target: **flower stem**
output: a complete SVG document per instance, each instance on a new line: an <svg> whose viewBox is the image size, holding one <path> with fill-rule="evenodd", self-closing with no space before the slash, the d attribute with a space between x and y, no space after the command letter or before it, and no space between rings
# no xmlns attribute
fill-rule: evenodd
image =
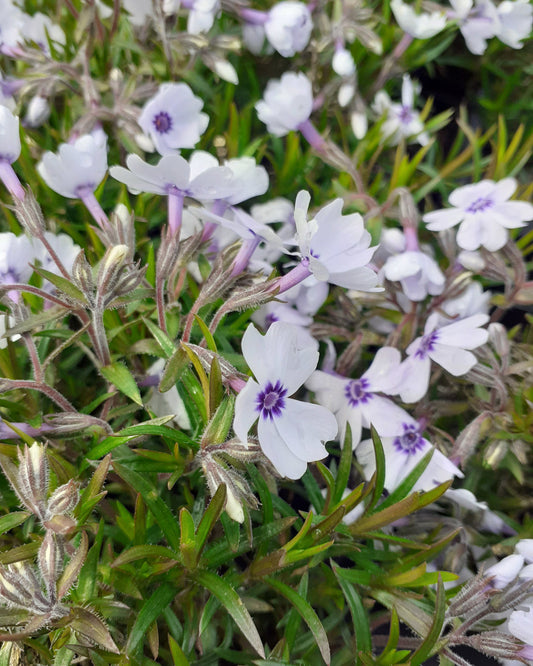
<svg viewBox="0 0 533 666"><path fill-rule="evenodd" d="M22 201L24 199L25 193L24 189L17 175L8 161L4 159L0 159L0 178L12 196Z"/></svg>

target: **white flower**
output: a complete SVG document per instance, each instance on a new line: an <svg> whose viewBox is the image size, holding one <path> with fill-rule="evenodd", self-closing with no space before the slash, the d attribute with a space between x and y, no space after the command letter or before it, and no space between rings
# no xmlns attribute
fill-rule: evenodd
<svg viewBox="0 0 533 666"><path fill-rule="evenodd" d="M267 125L267 130L276 136L284 136L290 131L296 130L302 123L309 119L313 106L313 96L311 83L304 73L285 72L279 80L269 80L262 99L255 106L259 119Z"/></svg>
<svg viewBox="0 0 533 666"><path fill-rule="evenodd" d="M267 191L269 183L268 173L264 167L256 164L255 160L251 157L240 157L224 161L224 167L229 168L232 173L232 186L233 192L224 199L231 205L235 205L254 197L263 194Z"/></svg>
<svg viewBox="0 0 533 666"><path fill-rule="evenodd" d="M233 175L232 171L226 167L220 167L218 161L211 155L202 151L197 151L192 154L189 162L180 155L174 154L164 155L156 166L149 164L135 154L128 155L126 162L128 169L120 166L112 166L109 170L111 176L120 182L125 183L131 193L147 192L164 195L177 192L183 196L188 196L201 200L213 200L229 196L233 191L232 185Z"/></svg>
<svg viewBox="0 0 533 666"><path fill-rule="evenodd" d="M307 211L310 200L309 192L301 191L297 196L294 215L297 233L295 239L299 246L302 260L317 280L324 281L351 289L366 291L375 291L378 280L376 272L367 265L371 260L376 247L370 247L371 235L365 230L363 218L357 213L342 216L343 200L339 198L322 208L312 220L307 221Z"/></svg>
<svg viewBox="0 0 533 666"><path fill-rule="evenodd" d="M62 29L53 23L49 17L42 13L38 12L33 15L27 17L21 36L20 41L35 42L43 51L48 52L48 40L60 44L65 44L65 36Z"/></svg>
<svg viewBox="0 0 533 666"><path fill-rule="evenodd" d="M0 106L0 162L4 161L10 164L17 160L21 151L21 145L19 131L19 118L12 113L6 106Z"/></svg>
<svg viewBox="0 0 533 666"><path fill-rule="evenodd" d="M488 315L482 314L477 314L438 328L438 314L434 313L427 319L423 336L416 338L407 349L408 358L401 365L399 371L399 381L393 392L399 394L404 402L415 402L421 399L427 391L429 384L431 360L437 363L454 376L460 376L466 374L477 362L475 355L470 351L486 343L488 339L488 331L481 328L489 319Z"/></svg>
<svg viewBox="0 0 533 666"><path fill-rule="evenodd" d="M138 27L145 25L148 19L153 17L153 3L149 0L122 0L123 7L128 13L128 18L130 23Z"/></svg>
<svg viewBox="0 0 533 666"><path fill-rule="evenodd" d="M497 6L497 11L500 22L500 28L497 34L498 39L514 49L520 49L524 45L520 42L528 37L532 30L533 16L533 8L531 4L528 0L504 0Z"/></svg>
<svg viewBox="0 0 533 666"><path fill-rule="evenodd" d="M189 86L184 83L166 83L160 86L159 92L145 104L138 121L144 132L150 136L158 152L163 155L170 154L182 148L193 148L196 144L207 127L209 120L207 114L201 112L204 103L200 98L195 96Z"/></svg>
<svg viewBox="0 0 533 666"><path fill-rule="evenodd" d="M38 172L49 187L56 192L67 198L80 198L86 192L94 192L105 176L107 169L107 138L103 130L97 130L90 134L81 136L72 143L61 144L57 154L48 151L43 156L37 167Z"/></svg>
<svg viewBox="0 0 533 666"><path fill-rule="evenodd" d="M383 448L385 460L385 477L384 488L390 492L397 488L429 451L434 451L427 466L413 486L411 492L420 491L428 491L456 476L463 477L462 472L444 455L432 446L430 442L422 436L419 425L415 422L403 423L403 431L395 437L382 437L381 441ZM364 476L368 479L373 475L376 469L375 453L372 439L362 441L356 451L356 456L363 469Z"/></svg>
<svg viewBox="0 0 533 666"><path fill-rule="evenodd" d="M516 610L511 613L508 622L508 629L511 634L517 638L523 641L527 644L531 644L533 640L533 635L532 631L533 625L533 605L526 605L527 610ZM530 660L533 656L533 654L529 656Z"/></svg>
<svg viewBox="0 0 533 666"><path fill-rule="evenodd" d="M61 28L53 23L50 18L42 13L38 12L31 16L22 11L9 0L2 0L0 34L0 51L16 57L19 46L25 42L34 42L43 51L48 52L48 39L59 44L65 44L65 36Z"/></svg>
<svg viewBox="0 0 533 666"><path fill-rule="evenodd" d="M356 66L351 53L345 47L338 47L335 51L332 61L332 68L339 76L346 77L353 76L356 71Z"/></svg>
<svg viewBox="0 0 533 666"><path fill-rule="evenodd" d="M529 564L533 563L533 539L522 539L516 544L515 549L519 554L523 556L525 561Z"/></svg>
<svg viewBox="0 0 533 666"><path fill-rule="evenodd" d="M512 582L516 581L519 574L524 564L524 558L518 554L513 554L504 558L484 571L484 577L492 577L491 585L498 589L502 589Z"/></svg>
<svg viewBox="0 0 533 666"><path fill-rule="evenodd" d="M316 400L335 414L339 428L339 440L343 442L347 423L350 425L353 449L359 444L363 427L368 428L373 425L380 436L395 436L402 433L404 424L411 425L417 423L410 415L388 398L378 395L379 392L389 392L394 383L401 359L399 350L390 347L384 347L378 350L370 367L359 379L349 379L320 371L314 372L306 383L306 387L315 393Z"/></svg>
<svg viewBox="0 0 533 666"><path fill-rule="evenodd" d="M257 419L259 441L263 452L281 475L294 479L300 478L306 470L308 462L319 460L328 455L323 443L334 438L338 429L334 416L324 407L302 402L289 398L306 380L316 367L318 360L318 343L301 329L276 321L262 337L252 324L247 329L242 340L242 351L245 359L258 381L250 378L237 397L235 407L234 431L241 440L245 442L250 428Z"/></svg>
<svg viewBox="0 0 533 666"><path fill-rule="evenodd" d="M401 0L391 0L390 6L399 25L406 33L415 38L420 39L429 39L444 29L446 25L446 17L444 12L435 11L430 14L424 12L417 14L412 6L408 5Z"/></svg>
<svg viewBox="0 0 533 666"><path fill-rule="evenodd" d="M500 181L485 180L478 183L461 187L453 191L449 198L452 208L442 209L425 214L423 218L430 230L439 232L461 223L457 235L457 243L462 249L470 251L475 250L482 246L491 251L499 250L506 244L508 237L507 229L525 227L525 221L533 220L533 205L524 201L509 201L517 186L517 182L512 178L506 178Z"/></svg>
<svg viewBox="0 0 533 666"><path fill-rule="evenodd" d="M449 499L467 511L474 512L480 516L479 528L497 534L501 534L509 529L505 522L497 514L490 510L486 502L478 501L474 494L469 490L461 488L462 489L448 489L443 497Z"/></svg>
<svg viewBox="0 0 533 666"><path fill-rule="evenodd" d="M17 236L10 232L0 233L0 284L26 284L33 272L30 264L34 262L36 256L33 244L25 235ZM18 302L20 298L20 292L14 290L7 294L13 301Z"/></svg>
<svg viewBox="0 0 533 666"><path fill-rule="evenodd" d="M392 102L384 90L377 93L373 106L374 111L381 116L387 115L381 128L383 135L393 144L398 144L402 138L415 140L422 145L428 144L429 138L428 134L423 131L424 127L419 114L414 107L415 95L418 91L418 86L413 83L408 74L404 74L402 86L402 104Z"/></svg>
<svg viewBox="0 0 533 666"><path fill-rule="evenodd" d="M420 250L408 250L390 257L386 261L382 270L387 279L393 281L400 281L403 291L409 300L415 302L422 301L428 294L437 295L442 293L445 283L445 277L434 259Z"/></svg>
<svg viewBox="0 0 533 666"><path fill-rule="evenodd" d="M459 295L454 298L445 300L439 308L446 314L444 315L439 315L439 326L449 323L451 319L463 319L475 314L482 313L487 315L489 308L489 302L492 295L491 291L484 291L480 283L476 281L472 281L467 286Z"/></svg>
<svg viewBox="0 0 533 666"><path fill-rule="evenodd" d="M308 44L313 25L310 11L305 3L288 0L277 3L268 13L268 18L264 25L266 37L271 45L284 57L290 57L303 50Z"/></svg>
<svg viewBox="0 0 533 666"><path fill-rule="evenodd" d="M187 32L191 34L197 34L208 31L213 25L216 15L220 9L220 0L193 0L189 12L187 26Z"/></svg>
<svg viewBox="0 0 533 666"><path fill-rule="evenodd" d="M479 55L483 54L487 46L487 40L495 36L499 33L501 25L497 10L490 0L476 0L475 5L473 0L449 0L455 11L449 12L449 16L458 20L460 30L464 38L468 49L474 54Z"/></svg>
<svg viewBox="0 0 533 666"><path fill-rule="evenodd" d="M326 282L318 282L312 276L288 290L271 302L258 309L252 316L252 320L266 330L274 321L281 321L303 327L308 327L313 321L313 316L327 299L329 288Z"/></svg>

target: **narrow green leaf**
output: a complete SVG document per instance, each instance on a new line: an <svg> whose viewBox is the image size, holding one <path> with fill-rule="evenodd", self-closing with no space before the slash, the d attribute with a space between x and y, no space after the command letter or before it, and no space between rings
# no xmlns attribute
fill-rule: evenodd
<svg viewBox="0 0 533 666"><path fill-rule="evenodd" d="M332 498L333 506L340 502L348 485L353 458L352 440L350 424L347 424L345 436L335 482L335 490Z"/></svg>
<svg viewBox="0 0 533 666"><path fill-rule="evenodd" d="M226 498L226 486L221 484L215 493L201 519L196 532L196 541L197 556L198 558L201 554L212 530L223 510Z"/></svg>
<svg viewBox="0 0 533 666"><path fill-rule="evenodd" d="M86 298L82 291L69 280L59 275L57 275L40 267L34 267L35 272L36 272L50 282L62 292L69 297L82 304L86 304L87 302Z"/></svg>
<svg viewBox="0 0 533 666"><path fill-rule="evenodd" d="M217 352L217 347L214 339L208 327L202 319L198 315L194 315L194 319L199 326L205 339L207 346L207 348L214 352Z"/></svg>
<svg viewBox="0 0 533 666"><path fill-rule="evenodd" d="M292 608L289 613L284 635L289 652L292 652L297 635L298 630L301 624L301 616L295 608ZM298 586L298 593L303 600L307 600L309 576L307 570L302 577Z"/></svg>
<svg viewBox="0 0 533 666"><path fill-rule="evenodd" d="M130 371L126 366L119 362L117 362L110 365L100 368L100 370L105 379L114 385L123 393L137 404L142 406L142 401L140 393L134 378Z"/></svg>
<svg viewBox="0 0 533 666"><path fill-rule="evenodd" d="M218 358L214 356L211 363L209 378L209 414L211 418L214 415L223 398L224 392L222 381L222 377L220 365Z"/></svg>
<svg viewBox="0 0 533 666"><path fill-rule="evenodd" d="M142 643L147 634L148 630L174 598L178 591L173 585L165 584L157 588L150 598L145 601L137 615L126 645L126 655L131 656Z"/></svg>
<svg viewBox="0 0 533 666"><path fill-rule="evenodd" d="M368 515L376 505L381 498L383 493L385 480L386 464L384 452L380 437L373 426L371 428L371 435L374 448L375 458L376 463L375 482L371 500L367 507L366 514Z"/></svg>
<svg viewBox="0 0 533 666"><path fill-rule="evenodd" d="M174 666L190 666L185 654L180 646L174 638L170 634L168 637L169 646Z"/></svg>
<svg viewBox="0 0 533 666"><path fill-rule="evenodd" d="M193 519L187 508L182 507L179 514L180 528L180 552L183 558L184 565L188 568L195 568L197 563L196 556L196 548L195 527Z"/></svg>
<svg viewBox="0 0 533 666"><path fill-rule="evenodd" d="M144 318L143 321L154 337L160 346L164 353L167 358L170 358L176 350L176 346L175 345L165 332L160 329L157 325L148 318Z"/></svg>
<svg viewBox="0 0 533 666"><path fill-rule="evenodd" d="M226 609L234 620L243 634L258 654L265 659L265 654L262 642L256 627L249 613L244 604L234 589L230 586L228 582L219 576L209 571L196 569L192 575L193 579L212 593Z"/></svg>
<svg viewBox="0 0 533 666"><path fill-rule="evenodd" d="M116 568L129 563L142 559L165 558L171 559L179 561L179 555L171 550L163 546L145 544L133 546L119 554L111 564L111 568Z"/></svg>
<svg viewBox="0 0 533 666"><path fill-rule="evenodd" d="M349 582L343 577L338 575L338 566L332 565L333 570L336 576L351 613L354 629L354 633L357 652L370 653L372 649L372 643L368 617L361 598L357 592L353 584Z"/></svg>
<svg viewBox="0 0 533 666"><path fill-rule="evenodd" d="M415 652L411 655L411 666L418 666L424 662L431 654L434 647L441 634L445 619L446 605L446 597L442 579L439 577L435 602L435 610L432 624L428 633L422 643Z"/></svg>
<svg viewBox="0 0 533 666"><path fill-rule="evenodd" d="M420 477L432 459L435 449L431 448L424 456L413 469L384 501L379 505L380 511L392 505L408 496L416 482Z"/></svg>
<svg viewBox="0 0 533 666"><path fill-rule="evenodd" d="M180 530L175 517L173 513L167 505L157 494L157 492L153 485L142 475L114 461L113 466L114 471L130 486L137 492L141 494L148 508L152 513L157 523L164 534L171 548L178 552L180 549Z"/></svg>
<svg viewBox="0 0 533 666"><path fill-rule="evenodd" d="M181 376L184 370L188 367L190 360L184 349L181 347L174 351L166 364L162 374L159 386L159 391L163 393L171 389L176 383Z"/></svg>
<svg viewBox="0 0 533 666"><path fill-rule="evenodd" d="M276 579L270 577L265 579L266 582L288 600L300 614L304 621L308 626L314 637L321 654L326 664L330 664L331 658L329 645L326 633L322 624L316 613L308 602L301 597L296 591L284 583Z"/></svg>
<svg viewBox="0 0 533 666"><path fill-rule="evenodd" d="M30 512L22 511L16 511L18 512L13 512L1 517L0 520L0 535L10 530L26 521L29 516L32 515Z"/></svg>
<svg viewBox="0 0 533 666"><path fill-rule="evenodd" d="M77 632L89 640L93 644L99 647L114 653L120 653L112 638L104 622L96 615L87 608L77 606L71 609L68 617L70 629Z"/></svg>

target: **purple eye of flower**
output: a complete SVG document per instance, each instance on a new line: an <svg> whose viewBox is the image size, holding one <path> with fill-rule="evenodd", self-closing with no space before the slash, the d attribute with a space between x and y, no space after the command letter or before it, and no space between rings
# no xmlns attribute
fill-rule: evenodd
<svg viewBox="0 0 533 666"><path fill-rule="evenodd" d="M471 213L482 212L493 207L495 203L491 199L485 198L479 198L472 203L466 210L466 211Z"/></svg>
<svg viewBox="0 0 533 666"><path fill-rule="evenodd" d="M164 134L170 131L172 127L172 119L169 114L164 111L160 111L153 119L153 123L155 128L158 133Z"/></svg>
<svg viewBox="0 0 533 666"><path fill-rule="evenodd" d="M367 392L369 385L368 379L351 380L345 387L345 394L351 407L355 407L360 403L366 404L373 396L372 392Z"/></svg>
<svg viewBox="0 0 533 666"><path fill-rule="evenodd" d="M268 382L264 390L257 395L256 402L256 409L264 419L270 418L272 420L276 417L280 416L285 406L285 398L287 391L278 379L275 385L270 382Z"/></svg>
<svg viewBox="0 0 533 666"><path fill-rule="evenodd" d="M400 452L410 455L422 450L425 446L425 442L420 434L417 426L413 424L407 424L403 423L404 434L396 437L393 442L394 447Z"/></svg>
<svg viewBox="0 0 533 666"><path fill-rule="evenodd" d="M420 342L420 346L415 353L415 357L422 359L426 358L429 352L434 350L435 343L438 339L439 335L438 331L435 331L430 334L423 336Z"/></svg>
<svg viewBox="0 0 533 666"><path fill-rule="evenodd" d="M402 123L407 124L411 122L413 118L412 110L408 107L406 106L402 106L398 114L398 118Z"/></svg>

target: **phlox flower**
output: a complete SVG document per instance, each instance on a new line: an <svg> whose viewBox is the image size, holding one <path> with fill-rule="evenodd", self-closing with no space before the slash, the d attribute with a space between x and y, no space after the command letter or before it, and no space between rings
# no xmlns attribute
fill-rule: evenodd
<svg viewBox="0 0 533 666"><path fill-rule="evenodd" d="M453 489L449 488L446 492L443 497L453 502L467 511L473 512L479 516L479 529L489 531L495 534L509 533L510 529L504 521L497 514L490 510L486 502L478 501L475 495L470 491L464 488L458 489Z"/></svg>
<svg viewBox="0 0 533 666"><path fill-rule="evenodd" d="M424 131L424 126L420 118L420 114L415 108L415 98L418 88L411 80L408 74L404 74L402 86L402 103L393 103L385 91L378 92L373 103L373 110L380 116L387 115L381 128L383 135L395 146L403 138L415 140L422 145L427 145L430 136Z"/></svg>
<svg viewBox="0 0 533 666"><path fill-rule="evenodd" d="M171 14L177 12L181 6L189 9L187 25L187 32L190 34L199 34L203 32L207 32L212 26L216 15L220 9L220 0L164 0L163 5L163 11L167 14Z"/></svg>
<svg viewBox="0 0 533 666"><path fill-rule="evenodd" d="M442 293L445 283L445 277L435 260L427 254L418 250L406 250L387 259L382 269L384 275L389 281L400 281L404 293L410 301L416 302L424 300L428 294L437 295Z"/></svg>
<svg viewBox="0 0 533 666"><path fill-rule="evenodd" d="M473 0L449 0L454 10L449 13L450 18L457 19L460 30L465 40L467 48L474 54L479 55L483 54L487 46L487 40L492 38L497 35L500 30L500 22L497 10L494 4L489 0L475 0L475 5Z"/></svg>
<svg viewBox="0 0 533 666"><path fill-rule="evenodd" d="M324 282L318 282L311 276L284 293L273 301L261 306L252 316L252 320L263 328L268 328L274 321L281 321L303 327L309 327L313 322L313 317L327 298L329 289L328 284Z"/></svg>
<svg viewBox="0 0 533 666"><path fill-rule="evenodd" d="M21 146L19 131L19 118L12 113L10 109L5 106L0 106L0 178L13 196L23 200L24 196L24 190L11 165L20 156Z"/></svg>
<svg viewBox="0 0 533 666"><path fill-rule="evenodd" d="M533 635L532 631L533 623L533 605L529 604L524 604L524 610L515 610L510 614L507 626L509 632L516 638L522 641L526 644L516 656L529 660L533 660Z"/></svg>
<svg viewBox="0 0 533 666"><path fill-rule="evenodd" d="M491 586L497 589L502 589L511 583L516 581L524 565L524 559L521 554L513 553L499 561L485 570L484 575L487 577L492 577Z"/></svg>
<svg viewBox="0 0 533 666"><path fill-rule="evenodd" d="M477 362L476 356L470 351L486 343L488 339L488 331L481 328L490 318L485 314L476 314L461 320L437 328L439 315L434 313L427 319L423 336L416 338L407 348L408 357L399 368L397 384L392 392L398 393L404 402L415 402L421 399L428 390L431 365L432 360L455 376L465 375Z"/></svg>
<svg viewBox="0 0 533 666"><path fill-rule="evenodd" d="M269 12L264 27L266 37L271 45L284 57L291 57L305 48L309 41L313 25L310 11L306 4L291 0L276 3Z"/></svg>
<svg viewBox="0 0 533 666"><path fill-rule="evenodd" d="M16 236L11 232L2 232L0 235L0 284L26 284L33 272L30 264L35 260L35 252L34 247L30 239L24 235ZM14 302L18 302L20 298L20 293L14 290L8 293L9 298Z"/></svg>
<svg viewBox="0 0 533 666"><path fill-rule="evenodd" d="M483 291L481 284L477 281L472 281L466 287L458 296L445 300L439 308L445 314L439 315L439 325L444 325L450 323L452 319L463 319L478 313L487 314L489 309L489 302L492 295L491 291Z"/></svg>
<svg viewBox="0 0 533 666"><path fill-rule="evenodd" d="M163 155L173 153L182 148L193 148L196 144L207 127L209 120L207 114L201 112L203 101L195 95L186 83L166 83L161 85L158 93L145 104L138 121L141 128L152 140L157 151Z"/></svg>
<svg viewBox="0 0 533 666"><path fill-rule="evenodd" d="M533 8L531 4L528 0L504 0L497 7L498 16L500 21L500 29L497 36L502 42L515 49L519 49L523 46L522 41L528 37L532 30L533 18Z"/></svg>
<svg viewBox="0 0 533 666"><path fill-rule="evenodd" d="M462 472L444 455L439 451L426 439L422 436L418 423L402 423L403 431L394 437L382 437L381 441L383 448L385 460L385 477L384 488L390 492L397 488L429 451L434 451L427 466L413 486L412 491L428 491L456 476L463 477ZM363 469L364 476L368 479L374 474L376 467L375 454L372 440L368 439L361 442L356 451L356 456Z"/></svg>
<svg viewBox="0 0 533 666"><path fill-rule="evenodd" d="M264 453L281 475L293 479L299 479L306 470L308 462L319 460L328 455L323 442L333 439L337 432L337 424L334 416L326 408L290 398L302 385L315 369L318 361L318 343L301 329L281 322L275 322L263 337L252 324L247 329L242 340L242 353L256 379L250 379L237 397L235 407L234 431L244 443L253 422L258 421L257 429L260 445Z"/></svg>
<svg viewBox="0 0 533 666"><path fill-rule="evenodd" d="M47 185L56 192L67 198L81 198L85 192L94 192L105 176L107 169L107 138L103 130L96 130L90 134L82 135L72 143L64 143L60 145L57 154L49 151L44 154L37 166L37 170Z"/></svg>
<svg viewBox="0 0 533 666"><path fill-rule="evenodd" d="M277 282L281 294L288 289L312 274L319 281L324 281L351 289L366 291L375 291L378 280L375 271L368 266L377 247L370 247L371 235L365 230L363 218L357 213L342 216L343 200L339 198L328 204L319 211L313 219L307 220L307 214L310 198L309 192L300 191L296 199L294 217L296 225L295 241L299 247L300 264Z"/></svg>
<svg viewBox="0 0 533 666"><path fill-rule="evenodd" d="M346 430L346 424L350 425L353 449L355 449L361 440L362 428L374 427L380 436L395 436L403 432L403 424L414 425L415 421L410 415L388 398L378 395L382 392L389 393L395 382L401 358L399 350L391 347L384 347L378 350L372 363L366 372L358 379L351 379L316 370L306 382L306 387L315 393L316 401L334 413L339 427L339 439L343 442Z"/></svg>
<svg viewBox="0 0 533 666"><path fill-rule="evenodd" d="M437 11L430 13L423 12L418 15L412 6L407 4L401 0L392 0L390 6L397 21L402 30L412 37L419 39L429 39L444 29L446 25L446 17L444 12Z"/></svg>
<svg viewBox="0 0 533 666"><path fill-rule="evenodd" d="M303 73L285 72L279 80L270 80L266 87L263 98L255 106L259 119L267 125L268 132L280 137L285 135L290 131L297 130L302 123L309 120L313 107L313 96L311 82Z"/></svg>
<svg viewBox="0 0 533 666"><path fill-rule="evenodd" d="M457 243L463 250L472 251L482 246L491 251L500 250L508 240L508 228L525 227L525 222L533 219L533 205L524 201L508 201L518 186L514 178L506 178L500 181L485 180L475 184L463 186L453 191L449 197L449 202L453 207L430 212L423 216L423 220L431 231L441 231L460 224L457 234Z"/></svg>

